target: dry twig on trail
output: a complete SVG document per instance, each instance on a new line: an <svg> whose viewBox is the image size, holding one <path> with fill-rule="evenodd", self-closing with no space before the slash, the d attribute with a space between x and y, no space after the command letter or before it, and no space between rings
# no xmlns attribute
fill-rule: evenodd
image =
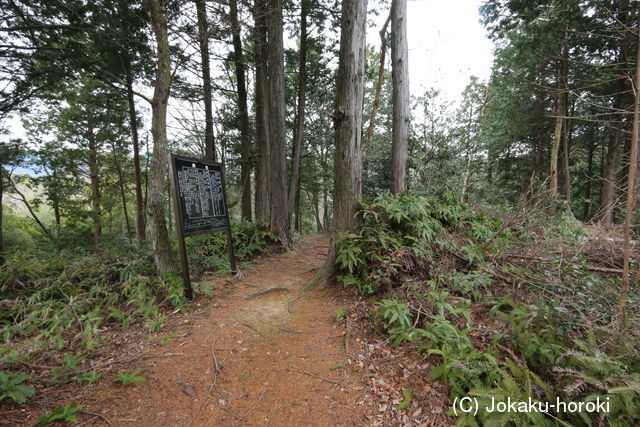
<svg viewBox="0 0 640 427"><path fill-rule="evenodd" d="M268 390L264 389L258 399L250 409L237 419L240 421L241 421L245 418L255 409L262 399L266 393L266 391Z"/></svg>
<svg viewBox="0 0 640 427"><path fill-rule="evenodd" d="M292 329L278 326L278 329L284 332L300 334L308 334L308 332L297 330Z"/></svg>
<svg viewBox="0 0 640 427"><path fill-rule="evenodd" d="M306 295L302 294L301 295L292 300L289 300L287 305L287 309L289 313L292 313L293 311L293 303L302 298Z"/></svg>
<svg viewBox="0 0 640 427"><path fill-rule="evenodd" d="M85 410L80 410L80 412L89 415L99 418L107 424L107 425L112 426L112 423L104 416L102 414L90 412Z"/></svg>
<svg viewBox="0 0 640 427"><path fill-rule="evenodd" d="M345 330L346 328L344 343L345 354L349 357L349 339L350 331L349 326L350 314L348 309L345 315Z"/></svg>
<svg viewBox="0 0 640 427"><path fill-rule="evenodd" d="M258 330L249 324L245 323L242 323L240 324L252 330L260 335L262 335Z"/></svg>
<svg viewBox="0 0 640 427"><path fill-rule="evenodd" d="M291 365L290 369L297 372L311 376L330 383L333 384L338 384L341 382L337 381L331 380L320 376L311 372L297 368L295 365Z"/></svg>
<svg viewBox="0 0 640 427"><path fill-rule="evenodd" d="M253 298L267 293L279 290L287 291L288 293L289 289L289 288L282 286L272 286L265 288L254 292L242 298L244 300Z"/></svg>
<svg viewBox="0 0 640 427"><path fill-rule="evenodd" d="M212 383L208 389L207 393L202 402L198 408L195 412L191 420L189 425L193 425L198 414L204 406L211 394L216 385L217 381L217 377L220 370L217 360L215 352L215 345L218 338L216 337L213 341L211 345L211 351L213 367L212 378Z"/></svg>

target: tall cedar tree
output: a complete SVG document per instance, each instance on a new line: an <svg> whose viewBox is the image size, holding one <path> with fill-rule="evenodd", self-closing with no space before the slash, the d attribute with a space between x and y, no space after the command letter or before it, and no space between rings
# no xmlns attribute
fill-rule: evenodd
<svg viewBox="0 0 640 427"><path fill-rule="evenodd" d="M241 148L241 160L240 164L241 170L241 218L247 221L251 221L252 217L251 172L251 141L250 137L246 82L246 67L244 62L240 23L238 19L238 0L229 0L230 10L229 16L231 23L233 46L233 52L238 100L239 117Z"/></svg>
<svg viewBox="0 0 640 427"><path fill-rule="evenodd" d="M197 12L198 32L198 37L201 60L201 66L203 85L203 97L205 113L205 158L209 161L216 162L215 142L213 130L212 93L212 88L210 70L209 47L209 36L207 10L205 0L195 0Z"/></svg>
<svg viewBox="0 0 640 427"><path fill-rule="evenodd" d="M396 194L407 189L407 170L410 104L409 91L408 57L406 12L407 8L407 0L393 0L391 10L391 45L392 67L392 88L393 116L391 170L391 192Z"/></svg>
<svg viewBox="0 0 640 427"><path fill-rule="evenodd" d="M614 344L619 345L626 329L626 314L631 288L629 274L630 274L631 238L631 223L635 205L635 184L638 155L638 141L640 129L640 20L640 9L639 9L637 34L638 40L637 39L634 93L634 107L629 164L627 176L627 191L626 208L624 228L624 246L623 263L622 288L619 299Z"/></svg>
<svg viewBox="0 0 640 427"><path fill-rule="evenodd" d="M340 52L337 83L336 110L334 116L334 125L336 133L336 142L334 160L334 187L333 224L330 249L324 264L313 279L307 286L308 288L321 287L328 285L335 275L336 241L339 234L353 228L358 222L357 215L358 201L361 197L362 185L362 108L364 97L364 79L366 20L367 0L342 1Z"/></svg>
<svg viewBox="0 0 640 427"><path fill-rule="evenodd" d="M269 170L270 150L268 96L268 57L266 11L266 0L255 0L253 10L255 25L253 35L254 39L255 59L255 98L256 120L256 143L257 155L255 177L255 217L257 221L269 216L270 209L269 196Z"/></svg>
<svg viewBox="0 0 640 427"><path fill-rule="evenodd" d="M152 111L152 121L151 132L153 136L153 152L149 175L148 211L151 221L152 240L155 264L159 274L165 274L174 270L165 215L165 202L168 155L167 124L167 107L172 79L167 24L167 18L163 11L159 0L144 0L150 14L153 29L156 39L157 59L156 78L153 97L151 101Z"/></svg>
<svg viewBox="0 0 640 427"><path fill-rule="evenodd" d="M269 59L268 64L269 92L270 165L269 169L270 201L270 230L279 238L281 246L289 250L290 244L288 213L287 184L285 109L284 53L283 42L283 0L270 0L268 14L267 13Z"/></svg>
<svg viewBox="0 0 640 427"><path fill-rule="evenodd" d="M307 39L308 35L307 26L308 0L301 0L300 48L298 76L298 86L297 107L296 126L294 130L294 136L291 167L291 173L288 198L289 210L288 216L290 220L293 212L299 205L299 199L300 191L299 187L300 173L300 162L302 145L304 138L305 106L306 100L306 85L307 79L306 70L307 52L308 46ZM296 213L296 224L299 220L299 215Z"/></svg>

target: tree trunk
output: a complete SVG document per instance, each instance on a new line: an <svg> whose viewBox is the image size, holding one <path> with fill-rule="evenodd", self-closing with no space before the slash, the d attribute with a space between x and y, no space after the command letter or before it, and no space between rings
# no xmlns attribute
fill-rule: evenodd
<svg viewBox="0 0 640 427"><path fill-rule="evenodd" d="M301 0L300 48L298 80L298 90L297 109L296 126L294 132L294 136L291 167L291 172L288 197L289 212L288 215L290 219L293 212L297 206L296 199L297 196L299 201L299 191L300 163L302 143L304 139L305 106L306 98L306 83L307 79L306 70L307 44L307 10L308 0Z"/></svg>
<svg viewBox="0 0 640 427"><path fill-rule="evenodd" d="M302 233L302 229L301 206L301 193L300 182L298 182L296 195L295 198L295 207L294 211L295 215L295 231L299 233Z"/></svg>
<svg viewBox="0 0 640 427"><path fill-rule="evenodd" d="M617 156L619 141L620 130L616 128L610 128L603 178L601 194L600 221L603 225L609 226L613 225L613 217L615 201L616 176L617 168Z"/></svg>
<svg viewBox="0 0 640 427"><path fill-rule="evenodd" d="M97 143L95 139L94 131L91 127L88 129L89 135L89 140L88 165L90 181L93 225L94 244L96 251L101 241L102 231L101 215L102 217L101 206L100 177L98 161L98 150Z"/></svg>
<svg viewBox="0 0 640 427"><path fill-rule="evenodd" d="M232 29L232 35L234 51L234 58L238 101L240 130L241 150L241 184L242 188L241 209L241 219L248 221L252 221L252 215L251 163L250 159L251 155L251 143L249 127L249 120L247 103L246 74L242 48L241 29L238 17L237 0L230 0L230 17Z"/></svg>
<svg viewBox="0 0 640 427"><path fill-rule="evenodd" d="M588 152L586 180L585 186L584 199L583 221L587 221L589 220L592 202L591 197L592 190L593 168L593 161L595 144L594 140L593 127L587 135L588 141Z"/></svg>
<svg viewBox="0 0 640 427"><path fill-rule="evenodd" d="M208 20L205 0L194 0L197 9L198 37L200 48L201 64L203 84L203 91L205 115L205 159L212 162L216 162L215 143L213 129L212 96L212 92L210 70L209 47Z"/></svg>
<svg viewBox="0 0 640 427"><path fill-rule="evenodd" d="M570 158L571 147L573 136L573 124L571 120L565 118L564 130L562 134L562 154L561 158L562 162L562 167L560 175L561 176L560 193L570 207L571 199L571 186L569 162ZM571 112L569 116L572 117L575 111L575 101L572 105ZM568 93L564 92L565 102L565 106L568 105Z"/></svg>
<svg viewBox="0 0 640 427"><path fill-rule="evenodd" d="M392 59L393 111L392 149L391 162L391 193L396 194L407 189L406 177L408 150L410 100L409 95L408 57L406 11L407 7L407 0L393 0L391 10L391 51Z"/></svg>
<svg viewBox="0 0 640 427"><path fill-rule="evenodd" d="M565 59L567 54L566 45L562 44L559 68L559 74L556 117L553 143L551 151L550 162L550 168L549 181L550 191L552 195L558 195L558 164L559 152L561 144L563 129L565 125L566 108L564 92L566 89L566 63Z"/></svg>
<svg viewBox="0 0 640 427"><path fill-rule="evenodd" d="M333 224L331 234L331 245L325 262L307 288L327 286L335 274L335 261L337 250L335 243L339 234L353 228L358 222L356 215L362 187L362 106L364 95L364 76L367 0L342 1L341 32L339 63L337 82L336 111L334 117L334 125L336 132L336 141L334 161Z"/></svg>
<svg viewBox="0 0 640 427"><path fill-rule="evenodd" d="M558 163L563 133L566 129L566 98L565 93L567 89L566 72L567 45L566 40L566 31L560 49L560 57L558 67L558 83L557 104L554 137L550 158L550 166L549 183L550 191L553 196L557 195L559 186L558 181L559 178Z"/></svg>
<svg viewBox="0 0 640 427"><path fill-rule="evenodd" d="M314 210L314 214L316 221L316 230L318 234L323 233L324 229L320 215L319 202L319 197L317 189L314 189L311 193L307 192L307 195L311 203Z"/></svg>
<svg viewBox="0 0 640 427"><path fill-rule="evenodd" d="M31 216L34 221L48 238L52 238L52 235L39 218L33 208L24 194L20 191L12 180L10 175L2 168L0 168L0 173L4 173L7 180L7 187L12 187L12 191L16 193L25 206L29 212Z"/></svg>
<svg viewBox="0 0 640 427"><path fill-rule="evenodd" d="M130 69L130 64L125 64L126 81L130 123L132 136L133 150L133 158L135 178L136 215L136 232L138 240L142 241L146 240L146 228L145 211L143 202L142 177L140 163L139 140L137 116L135 106L133 88L133 78Z"/></svg>
<svg viewBox="0 0 640 427"><path fill-rule="evenodd" d="M269 194L269 167L270 153L268 107L267 101L268 97L267 63L268 55L266 29L265 0L255 0L253 11L255 26L254 33L255 55L255 82L256 134L257 156L255 179L255 218L259 220L269 216L270 211Z"/></svg>
<svg viewBox="0 0 640 427"><path fill-rule="evenodd" d="M323 203L322 208L323 206L322 226L323 230L325 230L329 229L330 225L329 218L328 192L328 191L326 187L327 186L323 187Z"/></svg>
<svg viewBox="0 0 640 427"><path fill-rule="evenodd" d="M630 282L629 277L631 248L630 244L631 236L631 223L635 205L635 194L634 196L636 171L638 158L638 140L640 113L640 35L639 33L636 54L636 64L634 112L633 117L631 141L629 164L627 176L627 190L626 209L624 229L624 247L623 258L622 289L619 298L614 342L617 348L620 344L626 329L626 314L630 292ZM640 17L638 22L640 25Z"/></svg>
<svg viewBox="0 0 640 427"><path fill-rule="evenodd" d="M60 199L60 195L57 189L57 184L56 186L56 190L52 192L51 197L51 202L54 215L54 233L56 236L59 235L61 228L61 220ZM52 176L55 182L57 182L58 173L55 168L52 171Z"/></svg>
<svg viewBox="0 0 640 427"><path fill-rule="evenodd" d="M153 152L149 174L148 212L150 217L155 265L159 274L166 274L174 270L164 208L166 204L165 195L168 155L168 147L166 121L168 99L172 80L167 25L167 19L162 10L159 0L144 0L150 14L153 29L156 38L157 58L156 78L152 103L152 122L151 131L154 143Z"/></svg>
<svg viewBox="0 0 640 427"><path fill-rule="evenodd" d="M112 144L112 149L113 161L116 172L117 173L120 192L123 209L123 213L125 221L127 232L129 239L131 239L132 235L130 223L128 215L128 211L126 199L125 185L122 172L119 161L118 161L115 148L115 144Z"/></svg>
<svg viewBox="0 0 640 427"><path fill-rule="evenodd" d="M268 71L269 81L269 117L270 139L270 177L269 181L270 189L270 229L280 240L280 245L286 249L290 249L287 184L285 109L284 57L283 40L283 7L282 0L270 0L270 6L268 24L269 63Z"/></svg>
<svg viewBox="0 0 640 427"><path fill-rule="evenodd" d="M370 144L374 134L375 122L380 102L382 88L383 86L386 57L387 47L387 28L391 18L391 12L385 22L380 32L381 46L380 59L375 93L372 108L371 115L369 121L367 136L367 145Z"/></svg>

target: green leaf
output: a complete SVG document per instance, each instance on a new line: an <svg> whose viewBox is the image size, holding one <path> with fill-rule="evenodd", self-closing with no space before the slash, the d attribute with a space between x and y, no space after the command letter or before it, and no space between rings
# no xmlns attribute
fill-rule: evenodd
<svg viewBox="0 0 640 427"><path fill-rule="evenodd" d="M402 392L403 398L404 398L402 402L400 402L396 407L396 411L400 411L407 408L411 405L413 398L412 393L407 389L403 389Z"/></svg>

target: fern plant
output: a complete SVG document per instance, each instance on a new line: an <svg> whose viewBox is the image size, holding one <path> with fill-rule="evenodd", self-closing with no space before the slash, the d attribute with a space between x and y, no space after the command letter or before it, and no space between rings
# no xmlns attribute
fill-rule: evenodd
<svg viewBox="0 0 640 427"><path fill-rule="evenodd" d="M88 372L83 373L77 377L75 381L78 383L87 383L92 384L98 380L100 379L101 375L95 371L93 370Z"/></svg>
<svg viewBox="0 0 640 427"><path fill-rule="evenodd" d="M419 347L419 351L425 351L429 354L437 355L442 358L442 363L431 370L430 377L434 379L442 378L453 396L463 396L472 388L490 384L499 377L499 372L494 365L489 362L493 356L488 353L477 352L468 336L469 329L461 330L445 318L441 316L435 316L433 322L425 325L425 329L420 332L421 343Z"/></svg>
<svg viewBox="0 0 640 427"><path fill-rule="evenodd" d="M82 411L82 406L74 404L67 404L57 408L52 411L51 412L40 417L38 425L41 426L47 426L55 423L67 421L76 424L78 423L76 414Z"/></svg>
<svg viewBox="0 0 640 427"><path fill-rule="evenodd" d="M479 409L478 417L484 425L504 425L531 426L531 427L556 425L555 419L547 418L544 413L535 411L512 412L508 411L504 412L495 411L489 412L488 408L498 403L509 400L517 402L552 402L555 398L551 387L542 380L525 365L520 367L511 359L506 359L506 369L499 368L495 359L491 359L491 363L496 367L496 371L500 373L500 377L493 387L477 388L470 391L470 395L478 397Z"/></svg>
<svg viewBox="0 0 640 427"><path fill-rule="evenodd" d="M0 371L0 402L6 399L9 399L16 403L21 404L26 403L28 397L35 395L35 391L32 387L22 384L22 383L29 379L25 373L14 373L7 371Z"/></svg>
<svg viewBox="0 0 640 427"><path fill-rule="evenodd" d="M145 382L146 378L140 375L139 374L141 370L140 368L137 368L132 371L125 371L120 373L114 378L113 382L118 382L122 384L131 384Z"/></svg>

